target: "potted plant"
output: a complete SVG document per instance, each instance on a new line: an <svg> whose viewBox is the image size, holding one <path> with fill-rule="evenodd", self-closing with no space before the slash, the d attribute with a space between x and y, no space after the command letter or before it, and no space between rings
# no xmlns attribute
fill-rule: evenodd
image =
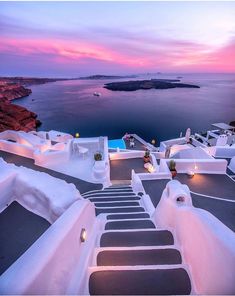
<svg viewBox="0 0 235 296"><path fill-rule="evenodd" d="M172 178L175 178L177 174L176 168L176 164L174 160L170 160L169 167L170 170L172 175Z"/></svg>
<svg viewBox="0 0 235 296"><path fill-rule="evenodd" d="M150 162L150 152L151 151L147 150L145 152L144 158L143 158L145 163L146 163Z"/></svg>
<svg viewBox="0 0 235 296"><path fill-rule="evenodd" d="M100 152L96 152L94 155L94 160L97 161L101 161L102 159L102 154Z"/></svg>

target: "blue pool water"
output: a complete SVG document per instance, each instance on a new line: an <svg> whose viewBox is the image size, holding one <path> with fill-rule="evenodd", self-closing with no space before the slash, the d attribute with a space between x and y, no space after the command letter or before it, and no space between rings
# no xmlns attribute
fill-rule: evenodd
<svg viewBox="0 0 235 296"><path fill-rule="evenodd" d="M122 139L116 139L114 140L109 140L108 143L108 147L111 148L115 148L126 149L125 141Z"/></svg>

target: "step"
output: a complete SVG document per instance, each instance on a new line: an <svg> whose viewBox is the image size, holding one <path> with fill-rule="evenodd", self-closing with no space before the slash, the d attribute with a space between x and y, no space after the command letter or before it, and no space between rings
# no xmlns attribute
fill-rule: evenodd
<svg viewBox="0 0 235 296"><path fill-rule="evenodd" d="M131 214L119 214L107 215L107 220L116 220L131 219L146 218L150 218L149 214L147 213L135 213Z"/></svg>
<svg viewBox="0 0 235 296"><path fill-rule="evenodd" d="M133 202L128 201L124 201L122 202L103 202L95 203L95 205L97 208L112 207L129 207L140 206L139 202L137 201L131 201Z"/></svg>
<svg viewBox="0 0 235 296"><path fill-rule="evenodd" d="M181 268L176 268L172 269L152 269L130 270L111 270L97 271L92 273L89 280L89 291L91 295L183 295L190 294L191 290L191 285L189 277L185 269Z"/></svg>
<svg viewBox="0 0 235 296"><path fill-rule="evenodd" d="M120 192L118 191L125 192L133 192L133 189L131 188L106 188L102 191L115 192Z"/></svg>
<svg viewBox="0 0 235 296"><path fill-rule="evenodd" d="M156 228L154 224L151 220L126 220L122 221L115 221L107 222L105 226L105 230L110 230L127 229L139 229L152 228Z"/></svg>
<svg viewBox="0 0 235 296"><path fill-rule="evenodd" d="M103 247L121 247L148 246L153 246L170 245L174 244L174 241L173 236L170 231L164 230L152 230L148 231L137 231L107 232L102 234L100 241L100 246Z"/></svg>
<svg viewBox="0 0 235 296"><path fill-rule="evenodd" d="M110 202L115 201L129 201L140 200L140 197L136 196L131 196L133 197L100 197L90 198L88 199L92 202L105 202L112 201Z"/></svg>
<svg viewBox="0 0 235 296"><path fill-rule="evenodd" d="M142 207L121 207L117 208L97 208L95 209L96 213L96 215L98 215L104 213L123 213L140 212L145 212L145 209Z"/></svg>
<svg viewBox="0 0 235 296"><path fill-rule="evenodd" d="M113 184L108 187L109 188L132 188L130 184Z"/></svg>
<svg viewBox="0 0 235 296"><path fill-rule="evenodd" d="M124 195L128 194L132 195L134 194L135 196L135 193L131 190L96 190L88 192L87 192L81 195L84 196L90 196L98 194L98 195L100 194L105 196L109 194L113 195L114 194L118 194L123 193Z"/></svg>
<svg viewBox="0 0 235 296"><path fill-rule="evenodd" d="M98 197L113 196L136 196L136 194L132 192L124 192L126 193L118 192L119 193L115 192L102 192L104 191L101 192L93 193L85 195L84 194L84 198L85 196L89 197L87 196L94 197Z"/></svg>
<svg viewBox="0 0 235 296"><path fill-rule="evenodd" d="M153 265L176 264L181 264L182 262L181 255L179 251L175 249L172 248L160 249L136 250L131 249L129 250L114 250L102 251L98 253L97 258L97 266L115 266L138 265Z"/></svg>

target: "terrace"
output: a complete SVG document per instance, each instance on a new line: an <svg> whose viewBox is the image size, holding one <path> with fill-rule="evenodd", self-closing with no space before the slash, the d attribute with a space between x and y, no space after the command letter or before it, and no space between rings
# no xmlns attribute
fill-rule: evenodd
<svg viewBox="0 0 235 296"><path fill-rule="evenodd" d="M39 238L50 226L49 222L43 218L27 210L17 202L13 202L2 212L0 214L0 242L1 240L0 249L0 274L4 273L5 270L9 267Z"/></svg>
<svg viewBox="0 0 235 296"><path fill-rule="evenodd" d="M110 163L110 179L113 180L131 180L131 175L132 169L135 170L136 173L147 173L147 171L144 167L143 159L141 158L131 158L127 159L123 159L111 160Z"/></svg>
<svg viewBox="0 0 235 296"><path fill-rule="evenodd" d="M66 181L67 183L71 183L74 184L81 194L91 190L101 189L103 185L99 184L96 184L85 181L56 171L36 165L34 164L34 160L32 159L21 156L3 151L0 151L0 157L4 159L7 163L11 163L16 165L19 166L23 166L27 168L33 169L33 170L46 173L56 178Z"/></svg>

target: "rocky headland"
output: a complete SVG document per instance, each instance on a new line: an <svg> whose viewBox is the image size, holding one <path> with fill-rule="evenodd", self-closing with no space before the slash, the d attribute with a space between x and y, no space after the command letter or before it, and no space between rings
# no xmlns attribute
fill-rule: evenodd
<svg viewBox="0 0 235 296"><path fill-rule="evenodd" d="M142 89L144 90L149 89L160 89L181 88L200 88L200 86L190 84L180 83L180 79L152 79L150 80L142 80L128 81L116 82L108 83L104 85L104 88L114 91L134 91Z"/></svg>
<svg viewBox="0 0 235 296"><path fill-rule="evenodd" d="M11 103L11 101L20 98L30 95L32 93L31 89L27 88L18 82L14 82L14 77L12 80L9 78L0 78L0 132L10 129L13 130L19 130L28 131L35 130L37 126L41 124L37 117L35 113L30 111L25 108Z"/></svg>

